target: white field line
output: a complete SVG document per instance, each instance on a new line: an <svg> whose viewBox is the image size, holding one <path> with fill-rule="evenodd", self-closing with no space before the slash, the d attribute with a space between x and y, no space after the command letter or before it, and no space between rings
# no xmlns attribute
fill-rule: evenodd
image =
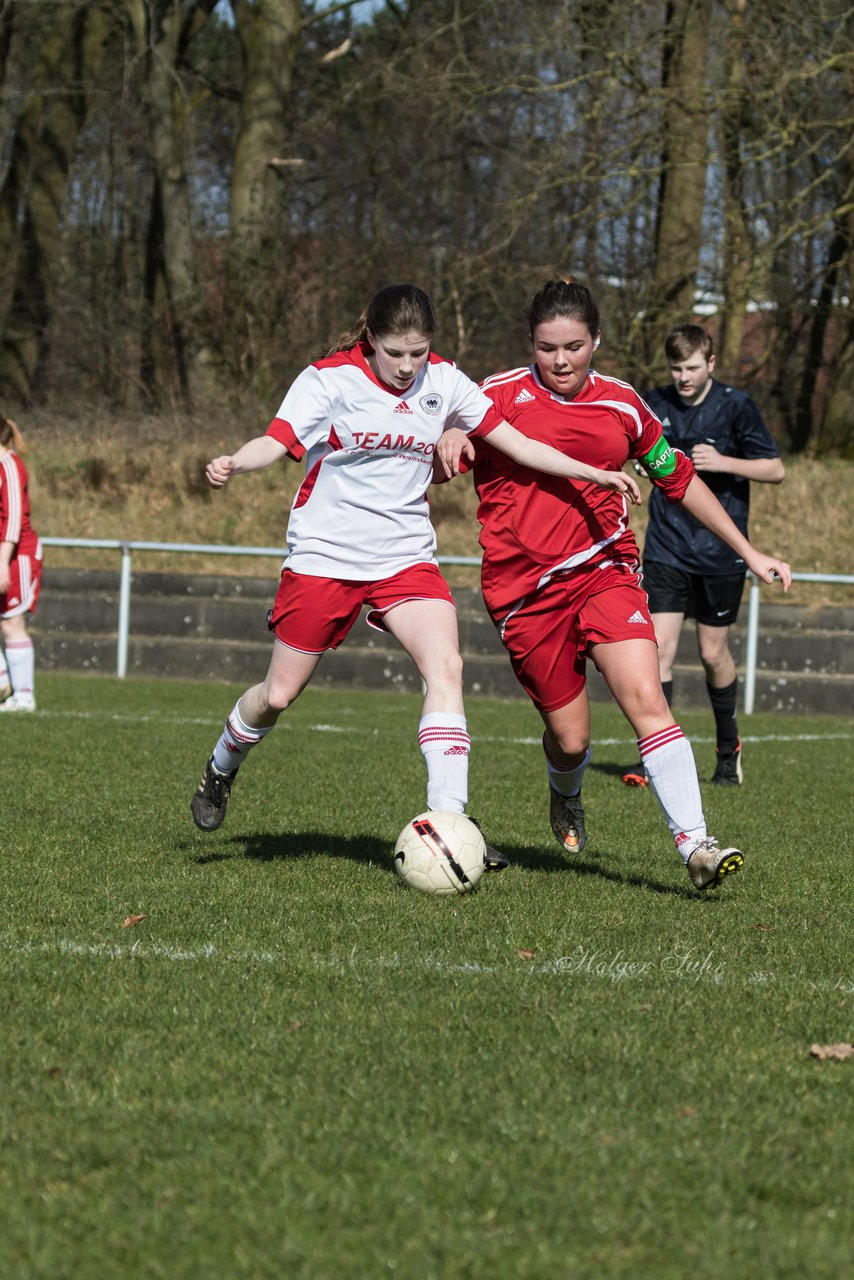
<svg viewBox="0 0 854 1280"><path fill-rule="evenodd" d="M156 723L221 728L224 722L223 717L172 715L168 713L142 714L123 714L100 711L51 710L39 712L40 717L67 718L89 720L105 719L115 723L140 724ZM276 727L281 731L314 733L357 734L361 736L377 736L389 730L371 729L362 724L346 725L324 723L304 724L294 723L285 716ZM765 743L848 741L854 740L854 732L752 735L748 733L741 733L742 741L750 744ZM542 739L538 737L473 734L472 739L476 742L542 747ZM632 736L603 738L593 736L593 746L636 746L636 740ZM715 741L714 736L689 735L692 742L707 744Z"/></svg>
<svg viewBox="0 0 854 1280"><path fill-rule="evenodd" d="M854 997L854 977L816 978L758 970L733 975L731 963L702 948L661 951L644 957L627 955L622 949L600 948L590 944L578 944L570 955L540 960L521 961L516 971L526 978L539 976L618 983L646 978L681 982L772 986L779 983L789 989L795 984L819 992L835 992ZM136 959L161 960L167 963L204 963L272 966L287 969L295 968L287 952L244 950L229 951L211 943L189 948L138 940L131 944L107 943L81 943L66 938L37 944L8 937L0 937L0 951L19 956L53 955L73 959L121 961ZM303 954L303 961L313 968L341 973L392 970L410 973L414 969L450 974L491 977L507 975L508 967L472 962L448 962L431 956L367 955L354 948L346 957Z"/></svg>

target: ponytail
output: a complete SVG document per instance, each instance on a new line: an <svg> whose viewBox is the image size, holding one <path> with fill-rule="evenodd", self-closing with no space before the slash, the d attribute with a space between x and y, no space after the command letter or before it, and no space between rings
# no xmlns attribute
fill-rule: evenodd
<svg viewBox="0 0 854 1280"><path fill-rule="evenodd" d="M0 445L7 447L12 447L17 454L22 455L26 452L23 435L20 429L12 419L4 417L0 413Z"/></svg>

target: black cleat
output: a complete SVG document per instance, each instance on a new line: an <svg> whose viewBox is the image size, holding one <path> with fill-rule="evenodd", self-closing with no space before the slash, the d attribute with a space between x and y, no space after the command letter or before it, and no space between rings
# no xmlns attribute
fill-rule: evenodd
<svg viewBox="0 0 854 1280"><path fill-rule="evenodd" d="M723 786L734 786L742 784L743 780L742 753L742 746L740 738L734 751L725 753L718 751L717 763L712 779L713 784Z"/></svg>
<svg viewBox="0 0 854 1280"><path fill-rule="evenodd" d="M220 827L225 817L227 804L233 782L237 773L237 768L230 772L222 772L217 769L212 758L207 762L198 787L191 800L191 810L196 826L205 831L213 831Z"/></svg>
<svg viewBox="0 0 854 1280"><path fill-rule="evenodd" d="M510 866L510 860L503 854L488 844L484 838L485 847L484 862L484 868L486 872L495 872L503 870ZM479 822L470 815L466 815L469 819L482 833L482 829Z"/></svg>

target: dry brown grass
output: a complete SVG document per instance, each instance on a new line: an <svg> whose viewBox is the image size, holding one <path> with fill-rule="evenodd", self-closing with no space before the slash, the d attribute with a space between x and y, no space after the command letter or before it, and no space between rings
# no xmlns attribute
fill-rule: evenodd
<svg viewBox="0 0 854 1280"><path fill-rule="evenodd" d="M21 421L28 442L34 522L42 535L235 545L282 546L289 504L302 476L302 467L286 464L266 472L240 478L221 493L212 493L203 480L204 463L216 454L233 451L243 440L266 429L267 419L252 410L239 422L223 413L195 420L163 417L55 424L42 413ZM756 545L789 561L796 571L840 574L854 572L854 516L847 492L854 478L854 462L787 459L787 478L782 486L754 485L750 536ZM477 556L476 500L470 483L462 480L434 489L431 498L442 554ZM275 575L276 562L186 554L136 553L134 568L246 574L257 576ZM48 548L50 565L117 568L117 552ZM854 602L851 588L797 584L791 597L807 602ZM454 569L454 582L474 585L477 571ZM642 543L646 506L633 513L633 524Z"/></svg>

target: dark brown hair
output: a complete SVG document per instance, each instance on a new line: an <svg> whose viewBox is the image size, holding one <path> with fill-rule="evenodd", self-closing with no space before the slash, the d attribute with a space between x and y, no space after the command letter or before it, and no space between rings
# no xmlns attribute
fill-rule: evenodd
<svg viewBox="0 0 854 1280"><path fill-rule="evenodd" d="M431 340L435 330L435 311L432 301L427 293L413 284L396 284L381 289L373 296L362 314L353 326L340 336L336 344L327 354L331 355L351 348L367 337L368 329L376 335L419 333Z"/></svg>
<svg viewBox="0 0 854 1280"><path fill-rule="evenodd" d="M598 307L588 288L573 281L560 279L548 281L535 295L525 313L528 325L528 337L533 342L535 328L540 324L556 319L574 319L583 323L594 338L600 328L600 319Z"/></svg>

